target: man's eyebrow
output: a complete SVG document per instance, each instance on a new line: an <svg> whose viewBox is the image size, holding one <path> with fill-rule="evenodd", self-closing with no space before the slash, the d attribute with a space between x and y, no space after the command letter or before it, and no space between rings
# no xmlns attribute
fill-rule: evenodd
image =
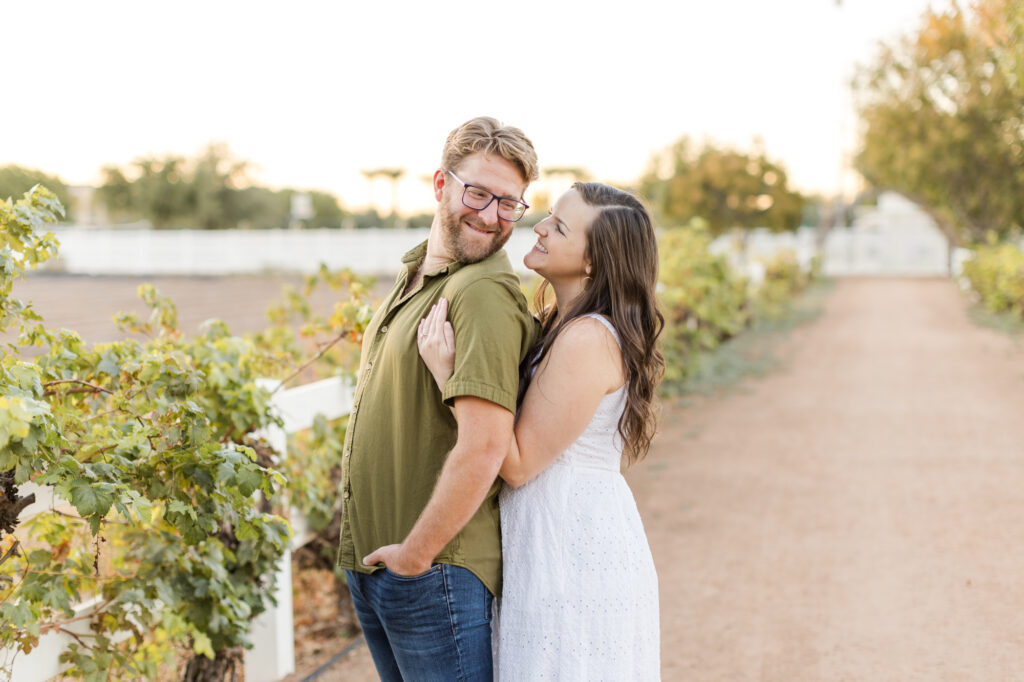
<svg viewBox="0 0 1024 682"><path fill-rule="evenodd" d="M478 188L487 191L500 199L511 199L520 202L524 201L522 197L517 197L513 195L506 195L497 193L493 191L489 188L481 184L477 184L472 182L467 182L466 185Z"/></svg>

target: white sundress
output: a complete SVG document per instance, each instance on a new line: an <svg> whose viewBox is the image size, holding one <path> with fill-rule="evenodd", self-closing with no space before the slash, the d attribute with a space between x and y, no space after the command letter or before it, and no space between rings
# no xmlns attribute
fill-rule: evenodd
<svg viewBox="0 0 1024 682"><path fill-rule="evenodd" d="M535 680L643 682L660 679L658 589L655 568L634 498L619 470L623 446L617 428L626 400L625 386L603 398L585 432L542 473L516 490L505 486L499 496L503 550L503 588L498 610L496 660L497 679L503 682L531 682ZM590 315L604 323L618 341L616 330L606 318Z"/></svg>

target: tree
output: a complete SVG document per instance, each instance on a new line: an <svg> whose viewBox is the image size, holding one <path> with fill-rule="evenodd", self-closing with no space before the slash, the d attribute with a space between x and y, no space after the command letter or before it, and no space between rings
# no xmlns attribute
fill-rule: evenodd
<svg viewBox="0 0 1024 682"><path fill-rule="evenodd" d="M264 187L250 186L236 190L233 194L232 199L237 211L237 223L231 226L249 229L265 229L282 228L288 224L290 208L290 191L284 190L276 192Z"/></svg>
<svg viewBox="0 0 1024 682"><path fill-rule="evenodd" d="M979 0L972 5L975 15L975 25L985 43L994 50L999 65L1006 76L1009 86L1015 93L1020 103L1024 106L1024 4L1019 0Z"/></svg>
<svg viewBox="0 0 1024 682"><path fill-rule="evenodd" d="M310 192L312 199L314 216L310 222L310 227L339 227L345 215L344 211L341 207L337 197L331 193L315 190Z"/></svg>
<svg viewBox="0 0 1024 682"><path fill-rule="evenodd" d="M106 165L101 170L103 181L96 191L96 197L104 206L109 216L115 221L120 221L137 217L139 213L135 206L135 198L133 194L132 182L127 178L123 169L113 165Z"/></svg>
<svg viewBox="0 0 1024 682"><path fill-rule="evenodd" d="M863 134L855 164L868 182L879 188L897 190L927 209L955 242L979 243L989 231L1006 238L1021 229L1024 212L1024 102L1020 45L1012 36L1020 37L1023 0L987 0L978 4L976 15L968 16L956 3L946 13L925 12L920 30L884 47L874 63L859 70L854 85Z"/></svg>
<svg viewBox="0 0 1024 682"><path fill-rule="evenodd" d="M367 169L361 172L371 185L376 178L384 178L390 180L391 186L391 222L393 227L399 227L398 210L398 193L399 181L405 174L405 169L401 168L381 167L383 168Z"/></svg>
<svg viewBox="0 0 1024 682"><path fill-rule="evenodd" d="M774 231L792 230L799 226L805 201L799 193L789 189L787 176L781 165L768 159L762 149L755 149L751 154L719 147L709 142L699 149L685 136L652 160L649 169L641 181L641 191L652 203L652 207L664 225L684 225L694 218L703 218L713 236L734 228L766 227Z"/></svg>
<svg viewBox="0 0 1024 682"><path fill-rule="evenodd" d="M65 208L69 206L70 196L67 185L59 177L37 170L23 167L12 164L0 167L0 200L20 197L38 184L46 186L55 194ZM70 219L70 212L66 211L64 216L65 220Z"/></svg>
<svg viewBox="0 0 1024 682"><path fill-rule="evenodd" d="M186 161L182 156L169 155L162 157L142 157L135 159L126 170L116 166L105 166L102 170L104 180L98 191L98 196L112 216L146 218L157 228L177 226L193 215L190 199L189 179L185 177Z"/></svg>
<svg viewBox="0 0 1024 682"><path fill-rule="evenodd" d="M237 187L245 180L248 162L234 159L225 144L211 143L203 150L198 158L193 162L188 182L190 186L189 199L191 211L197 226L206 229L220 229L236 226L240 218L238 202L235 200Z"/></svg>
<svg viewBox="0 0 1024 682"><path fill-rule="evenodd" d="M97 193L110 214L120 220L147 219L157 228L184 227L188 228L221 229L238 227L261 228L278 228L288 225L292 189L275 190L248 184L247 171L250 163L234 157L226 145L211 142L195 159L170 155L137 158L125 167L114 165L103 167L103 183ZM335 196L325 192L312 192L314 215L306 224L310 226L340 226L344 213Z"/></svg>

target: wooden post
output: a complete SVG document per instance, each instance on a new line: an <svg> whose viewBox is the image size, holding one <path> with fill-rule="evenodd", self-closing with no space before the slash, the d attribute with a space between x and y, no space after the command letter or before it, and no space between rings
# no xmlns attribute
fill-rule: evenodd
<svg viewBox="0 0 1024 682"><path fill-rule="evenodd" d="M245 651L245 682L273 682L295 671L291 560L291 551L307 543L312 536L304 519L293 511L290 519L293 529L293 537L279 564L274 595L277 605L268 605L267 610L254 620L251 638L254 647ZM283 428L275 427L265 430L262 435L284 458L286 454L287 434L311 427L316 414L323 414L329 421L350 413L354 388L341 378L332 378L304 385L274 394L273 407L283 419ZM261 379L260 385L274 391L280 382Z"/></svg>

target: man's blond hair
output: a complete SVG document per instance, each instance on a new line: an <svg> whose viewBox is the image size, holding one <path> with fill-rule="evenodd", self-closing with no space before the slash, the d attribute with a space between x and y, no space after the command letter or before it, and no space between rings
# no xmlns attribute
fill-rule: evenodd
<svg viewBox="0 0 1024 682"><path fill-rule="evenodd" d="M536 180L539 176L537 156L532 143L519 128L505 125L491 117L476 117L459 126L450 133L445 143L440 167L445 170L455 170L465 158L475 153L496 154L516 166L527 183Z"/></svg>

